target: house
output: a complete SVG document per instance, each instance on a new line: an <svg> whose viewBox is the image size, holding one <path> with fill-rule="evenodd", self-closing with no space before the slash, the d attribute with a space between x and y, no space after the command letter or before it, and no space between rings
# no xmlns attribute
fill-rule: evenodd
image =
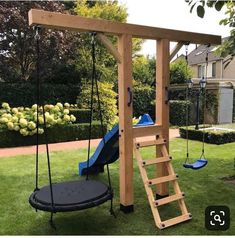
<svg viewBox="0 0 235 238"><path fill-rule="evenodd" d="M202 78L203 76L207 78L208 79L231 80L235 80L235 58L233 58L231 62L225 67L226 63L226 58L224 58L216 54L216 50L218 46L211 46L207 49L207 45L199 45L199 46L195 48L192 52L189 53L188 58L188 62L191 67L193 71L193 78ZM207 75L205 75L206 73L206 55L208 49L208 58Z"/></svg>
<svg viewBox="0 0 235 238"><path fill-rule="evenodd" d="M192 78L195 88L198 89L199 87L199 82L202 77L207 78L207 82L208 94L214 94L217 99L217 108L211 108L207 110L205 119L207 123L218 124L226 123L230 123L234 120L235 110L235 104L234 106L235 98L234 91L235 85L235 56L228 65L226 65L228 61L224 58L216 54L216 50L218 46L210 46L209 48L205 45L199 45L192 51L188 55L188 63L191 68L193 73ZM173 62L181 59L185 59L185 55L182 54L176 58ZM208 51L208 64L206 70L206 57Z"/></svg>

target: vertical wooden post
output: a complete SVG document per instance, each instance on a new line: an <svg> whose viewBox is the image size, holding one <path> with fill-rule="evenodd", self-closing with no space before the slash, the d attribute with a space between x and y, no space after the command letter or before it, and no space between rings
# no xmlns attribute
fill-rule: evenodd
<svg viewBox="0 0 235 238"><path fill-rule="evenodd" d="M120 163L120 176L119 174L120 182L120 208L123 212L127 213L132 212L134 208L133 205L133 143L132 120L133 111L132 106L132 36L124 34L118 37L118 49L121 56L121 63L118 64L118 74L119 108L119 134L120 136L119 141Z"/></svg>
<svg viewBox="0 0 235 238"><path fill-rule="evenodd" d="M157 70L156 79L156 123L162 125L162 135L165 140L166 138L168 153L169 151L169 103L166 101L168 93L169 83L169 46L170 41L166 39L162 39L157 41L157 53L156 72ZM157 185L157 196L165 196L169 194L169 184L167 183ZM167 175L167 169L164 163L160 163L157 167L157 177L161 177ZM162 156L158 147L157 146L156 151L157 157Z"/></svg>

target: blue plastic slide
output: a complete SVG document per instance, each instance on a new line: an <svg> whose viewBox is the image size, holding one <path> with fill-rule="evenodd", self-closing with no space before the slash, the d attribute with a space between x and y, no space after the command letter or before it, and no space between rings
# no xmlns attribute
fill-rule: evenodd
<svg viewBox="0 0 235 238"><path fill-rule="evenodd" d="M120 126L116 125L108 132L106 134L99 144L93 155L90 158L88 162L86 161L79 163L79 175L84 175L86 174L88 169L89 169L89 173L98 173L103 171L104 169L104 165L112 163L116 161L119 157L119 127ZM148 114L144 114L139 121L134 127L142 126L153 125L154 123L150 116Z"/></svg>

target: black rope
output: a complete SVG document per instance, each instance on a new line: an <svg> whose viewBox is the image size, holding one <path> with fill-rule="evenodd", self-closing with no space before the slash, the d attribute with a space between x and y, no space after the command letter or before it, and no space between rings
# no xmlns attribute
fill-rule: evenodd
<svg viewBox="0 0 235 238"><path fill-rule="evenodd" d="M48 171L48 175L50 187L50 191L51 199L52 209L54 209L54 201L52 184L51 171L50 158L49 153L48 138L48 134L46 121L44 104L44 100L41 100L40 93L40 68L40 37L38 32L40 28L36 27L36 34L35 36L37 44L37 77L37 102L37 140L36 159L36 190L38 186L38 148L39 140L38 142L39 128L39 118L38 120L39 114L39 104L41 103L42 106L43 118L44 123L43 124L45 137L46 147L47 161Z"/></svg>
<svg viewBox="0 0 235 238"><path fill-rule="evenodd" d="M40 48L39 44L40 36L38 30L39 32L39 28L36 28L35 41L36 39L36 57L37 55L36 62L36 97L37 109L36 114L37 112L36 131L36 166L35 171L36 169L35 186L35 190L33 191L39 190L38 186L39 174L39 169L38 165L39 159L39 112L40 94L40 85L39 81L40 77Z"/></svg>
<svg viewBox="0 0 235 238"><path fill-rule="evenodd" d="M203 90L203 121L202 138L202 150L200 158L201 160L202 156L205 160L205 154L204 156L205 150L205 120L206 104L206 88L201 89ZM206 58L206 68L205 72L206 72L204 80L207 81L207 77L208 65L208 57L210 44L207 45Z"/></svg>
<svg viewBox="0 0 235 238"><path fill-rule="evenodd" d="M101 103L99 89L98 81L96 75L96 43L95 39L96 33L93 32L92 35L92 80L91 99L91 109L90 118L89 137L88 153L87 164L87 175L86 179L90 178L89 177L89 166L90 150L91 130L92 121L93 107L94 83L95 84L97 97L98 105L99 116L101 125L102 135L102 140L104 144L106 143L105 138L105 133L104 124L103 120ZM109 165L107 164L106 163L108 181L109 187L110 192L113 193L112 187L110 174ZM115 218L116 216L113 209L113 194L112 195L110 208L110 212Z"/></svg>
<svg viewBox="0 0 235 238"><path fill-rule="evenodd" d="M89 161L90 157L91 143L91 132L92 128L93 112L93 106L94 88L94 83L96 76L95 58L95 53L94 38L94 34L92 34L92 75L91 82L92 80L91 91L90 106L90 110L89 127L88 147L87 162L87 167L86 180L90 179L89 178Z"/></svg>
<svg viewBox="0 0 235 238"><path fill-rule="evenodd" d="M188 105L186 102L186 155L185 164L188 163L189 159L189 137L188 133L189 119L189 114ZM186 44L185 47L185 58L187 65L188 68L188 44ZM186 82L186 101L187 103L189 99L189 95L188 82Z"/></svg>

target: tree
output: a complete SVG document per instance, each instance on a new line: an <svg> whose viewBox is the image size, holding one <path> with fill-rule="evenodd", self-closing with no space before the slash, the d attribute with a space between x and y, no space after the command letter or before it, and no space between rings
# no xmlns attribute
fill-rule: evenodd
<svg viewBox="0 0 235 238"><path fill-rule="evenodd" d="M192 77L192 71L185 60L183 59L179 59L170 64L170 83L173 84L180 84L185 83L188 79Z"/></svg>
<svg viewBox="0 0 235 238"><path fill-rule="evenodd" d="M144 55L137 55L133 60L133 76L134 80L135 80L142 83L143 84L148 85L152 87L155 82L156 66L155 57L150 58L149 56L145 57Z"/></svg>
<svg viewBox="0 0 235 238"><path fill-rule="evenodd" d="M95 18L115 21L122 22L127 22L127 9L122 5L118 4L118 1L113 0L95 1L77 0L76 6L74 10L75 13L82 16ZM96 54L96 58L97 74L99 80L109 82L115 84L117 83L117 65L116 61L113 56L108 53L106 48L97 40ZM77 64L80 70L84 70L88 72L83 75L89 75L91 61L90 53L91 51L91 38L90 34L84 33L81 36L83 43L83 48L80 52ZM136 55L136 52L140 51L143 41L144 40L137 39L133 39L133 59ZM108 36L111 42L117 47L117 38L114 36ZM87 77L84 77L84 80L87 80ZM80 68L83 67L83 69Z"/></svg>
<svg viewBox="0 0 235 238"><path fill-rule="evenodd" d="M37 2L29 1L17 2L5 1L0 3L0 78L6 81L18 80L27 81L31 79L35 70L35 63L36 57L34 36L35 32L32 27L28 27L28 11L32 8L37 8L50 11L60 12L64 12L64 6L61 2L47 1L41 1ZM79 37L75 37L73 32L59 31L41 29L40 33L41 37L40 41L41 47L41 64L43 70L42 74L43 78L52 78L58 66L64 65L75 58L74 52L76 52L76 48L79 44Z"/></svg>
<svg viewBox="0 0 235 238"><path fill-rule="evenodd" d="M203 18L207 7L216 9L217 11L221 11L222 8L226 8L225 15L226 15L224 19L223 19L218 23L221 25L227 25L232 28L231 29L229 38L225 40L221 46L222 47L219 47L217 52L222 56L225 57L229 55L234 56L235 54L235 2L232 0L227 0L223 1L217 0L199 0L201 1L195 0L185 0L188 4L190 6L190 10L191 14L192 12L196 7L197 15L202 18Z"/></svg>

